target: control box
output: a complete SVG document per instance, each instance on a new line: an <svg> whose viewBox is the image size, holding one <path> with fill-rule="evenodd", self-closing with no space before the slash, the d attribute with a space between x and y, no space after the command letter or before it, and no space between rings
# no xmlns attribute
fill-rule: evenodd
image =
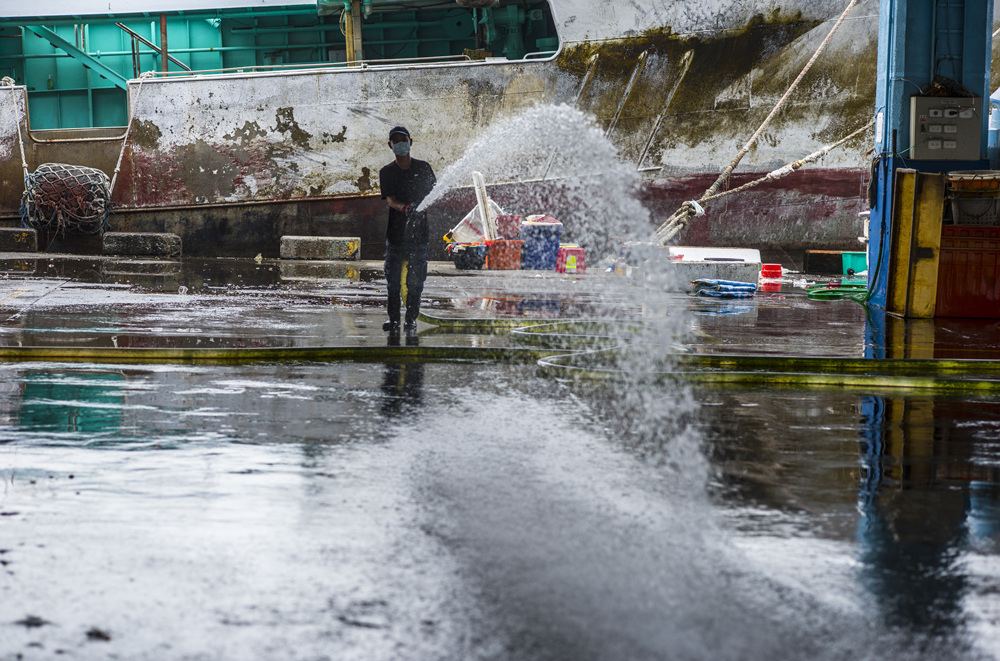
<svg viewBox="0 0 1000 661"><path fill-rule="evenodd" d="M903 157L918 160L960 160L971 161L980 159L981 140L982 136L981 106L979 97L941 97L911 96L910 101L910 150Z"/></svg>

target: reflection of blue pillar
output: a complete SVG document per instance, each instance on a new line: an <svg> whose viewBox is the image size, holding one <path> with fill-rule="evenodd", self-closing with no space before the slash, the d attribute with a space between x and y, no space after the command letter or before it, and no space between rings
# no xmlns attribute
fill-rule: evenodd
<svg viewBox="0 0 1000 661"><path fill-rule="evenodd" d="M883 0L880 4L879 40L877 70L875 147L876 161L873 173L876 187L870 219L869 258L872 295L869 301L881 308L885 307L888 282L889 243L892 208L893 174L897 168L912 168L926 173L988 168L987 153L989 80L992 37L993 0L969 0L953 3L938 2L934 0ZM914 145L910 144L910 97L927 93L934 79L946 79L963 87L977 97L981 126L979 160L914 160L910 151Z"/></svg>
<svg viewBox="0 0 1000 661"><path fill-rule="evenodd" d="M886 312L882 309L868 306L866 309L866 325L864 355L866 358L883 359L887 357L886 342L887 344Z"/></svg>
<svg viewBox="0 0 1000 661"><path fill-rule="evenodd" d="M871 508L882 480L882 458L885 454L883 446L884 440L884 401L882 397L872 396L863 396L862 405L861 477L859 487L859 511L864 514Z"/></svg>
<svg viewBox="0 0 1000 661"><path fill-rule="evenodd" d="M974 524L984 528L984 523L968 521L969 500L966 494L952 490L932 479L926 481L910 474L915 462L938 461L940 456L911 456L906 447L933 433L918 411L914 420L906 412L915 400L867 396L862 399L861 470L858 498L859 517L857 531L861 564L860 581L874 601L883 624L932 638L953 635L960 628L963 618L962 600L967 590L967 574L956 560L968 542L968 530Z"/></svg>
<svg viewBox="0 0 1000 661"><path fill-rule="evenodd" d="M971 541L975 543L985 540L995 539L1000 540L1000 499L997 486L994 482L973 481L969 483L970 497L970 505L967 517L966 524Z"/></svg>

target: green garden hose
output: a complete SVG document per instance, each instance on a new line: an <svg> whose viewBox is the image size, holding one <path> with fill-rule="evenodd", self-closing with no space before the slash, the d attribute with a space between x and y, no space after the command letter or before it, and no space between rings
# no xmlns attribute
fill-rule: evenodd
<svg viewBox="0 0 1000 661"><path fill-rule="evenodd" d="M863 303L868 299L867 284L858 284L842 283L838 286L821 284L808 285L806 288L807 297L812 300L852 300L856 302Z"/></svg>

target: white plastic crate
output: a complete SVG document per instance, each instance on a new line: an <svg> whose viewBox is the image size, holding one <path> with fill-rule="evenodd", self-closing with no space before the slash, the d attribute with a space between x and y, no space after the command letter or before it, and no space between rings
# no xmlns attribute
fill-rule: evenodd
<svg viewBox="0 0 1000 661"><path fill-rule="evenodd" d="M953 219L956 225L971 225L994 226L1000 225L1000 198L985 198L964 197L951 199Z"/></svg>

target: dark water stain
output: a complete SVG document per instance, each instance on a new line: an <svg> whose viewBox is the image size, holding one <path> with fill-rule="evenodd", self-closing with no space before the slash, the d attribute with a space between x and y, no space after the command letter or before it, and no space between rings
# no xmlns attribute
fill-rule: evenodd
<svg viewBox="0 0 1000 661"><path fill-rule="evenodd" d="M86 636L89 640L106 642L111 640L111 634L97 627L93 627L86 632Z"/></svg>
<svg viewBox="0 0 1000 661"><path fill-rule="evenodd" d="M233 175L235 174L235 166L231 160L203 140L199 139L178 149L173 161L176 167L176 174L182 180L189 195L214 202L217 197L231 195L234 191Z"/></svg>
<svg viewBox="0 0 1000 661"><path fill-rule="evenodd" d="M28 615L21 620L15 622L13 623L28 628L37 628L52 624L53 623L35 615Z"/></svg>
<svg viewBox="0 0 1000 661"><path fill-rule="evenodd" d="M222 136L228 141L238 142L245 147L254 140L266 136L267 132L261 128L257 122L246 121L243 126L232 133Z"/></svg>
<svg viewBox="0 0 1000 661"><path fill-rule="evenodd" d="M819 20L804 20L799 13L788 18L776 14L768 18L757 14L742 28L722 31L714 34L677 35L668 27L653 29L627 39L581 43L565 50L556 62L561 68L581 75L586 72L594 55L600 56L594 82L605 80L620 84L628 79L640 55L645 52L679 62L685 52L694 51L694 62L688 76L691 82L685 87L686 94L681 96L691 99L688 104L702 106L705 98L712 98L755 67L777 55L783 48L799 37L821 24Z"/></svg>
<svg viewBox="0 0 1000 661"><path fill-rule="evenodd" d="M283 133L288 131L292 143L301 148L305 149L309 148L309 140L313 135L302 129L294 119L293 108L289 107L276 109L276 124L275 131Z"/></svg>
<svg viewBox="0 0 1000 661"><path fill-rule="evenodd" d="M326 137L332 143L341 143L346 141L347 126L342 124L342 128L340 132L336 134L326 133L323 134L325 139Z"/></svg>
<svg viewBox="0 0 1000 661"><path fill-rule="evenodd" d="M355 182L360 192L365 193L372 190L374 188L371 181L371 172L369 167L362 167L362 175Z"/></svg>
<svg viewBox="0 0 1000 661"><path fill-rule="evenodd" d="M754 16L744 27L712 34L678 35L665 26L625 40L580 43L564 50L556 62L560 68L575 75L582 84L592 65L592 76L580 93L579 108L594 115L605 129L619 116L612 139L626 157L638 158L654 127L657 133L646 162L658 162L663 151L743 137L767 115L772 105L757 98L778 99L790 83L809 57L813 49L788 48L795 41L821 25L821 21L804 19L800 14L787 15L776 13ZM814 123L822 127L815 136L818 141L837 139L861 126L871 114L876 76L875 40L871 40L869 57L859 52L848 68L828 51L815 64L783 110L779 123ZM780 143L781 129L778 124L769 138L772 144ZM634 78L633 88L625 99L626 84ZM836 97L838 107L832 108L825 102ZM656 120L663 114L662 124L656 129ZM691 61L685 73L685 57Z"/></svg>
<svg viewBox="0 0 1000 661"><path fill-rule="evenodd" d="M135 124L132 130L130 138L136 145L149 150L156 149L162 136L162 133L156 124L149 120L136 120Z"/></svg>
<svg viewBox="0 0 1000 661"><path fill-rule="evenodd" d="M467 98L470 108L473 122L477 123L488 124L492 119L501 105L506 91L505 87L487 80L475 79L468 79L460 81L466 88L465 98Z"/></svg>

